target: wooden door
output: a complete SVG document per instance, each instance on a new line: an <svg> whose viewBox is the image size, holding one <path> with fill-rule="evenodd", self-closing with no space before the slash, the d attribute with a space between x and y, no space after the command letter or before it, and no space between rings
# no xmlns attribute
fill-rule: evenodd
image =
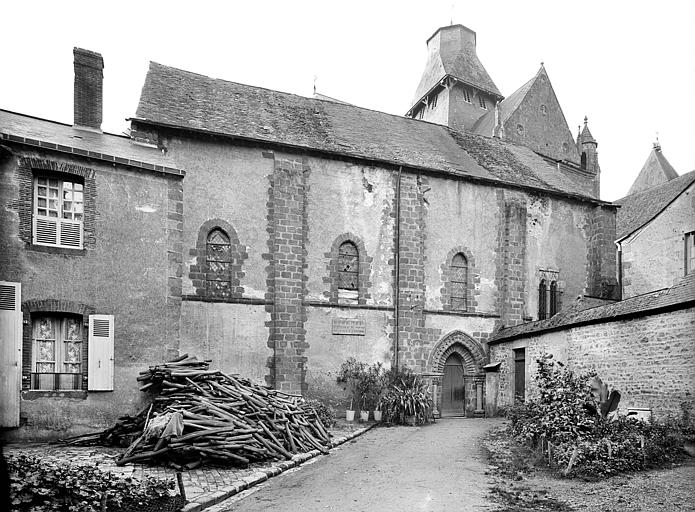
<svg viewBox="0 0 695 512"><path fill-rule="evenodd" d="M442 384L442 415L464 414L464 370L462 361L456 354L452 354L447 358L444 368L444 374Z"/></svg>
<svg viewBox="0 0 695 512"><path fill-rule="evenodd" d="M22 315L21 308L21 283L16 283L0 281L0 427L19 427L21 367Z"/></svg>

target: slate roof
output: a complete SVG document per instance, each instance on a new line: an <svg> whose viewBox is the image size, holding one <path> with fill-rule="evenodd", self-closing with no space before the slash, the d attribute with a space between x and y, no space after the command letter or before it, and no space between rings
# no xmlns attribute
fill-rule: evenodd
<svg viewBox="0 0 695 512"><path fill-rule="evenodd" d="M649 222L657 216L695 181L695 170L675 178L663 184L655 186L644 191L627 196L614 202L614 204L621 205L617 212L616 225L616 234L619 240L631 234Z"/></svg>
<svg viewBox="0 0 695 512"><path fill-rule="evenodd" d="M644 191L650 188L667 182L678 177L678 174L668 161L661 151L661 147L657 143L649 155L638 176L632 185L627 195L629 195Z"/></svg>
<svg viewBox="0 0 695 512"><path fill-rule="evenodd" d="M526 323L502 329L495 335L489 343L494 344L525 336L535 335L545 332L585 324L617 320L621 318L643 314L652 314L669 307L687 307L695 303L695 272L691 272L672 287L659 290L620 301L606 303L601 299L588 298L589 302L584 302L584 298L580 298L573 306L549 319ZM596 305L597 300L605 303Z"/></svg>
<svg viewBox="0 0 695 512"><path fill-rule="evenodd" d="M113 163L119 163L133 167L183 175L172 160L164 155L159 149L148 147L134 143L129 137L75 128L71 125L42 119L0 109L0 140L18 143L81 156L85 156Z"/></svg>
<svg viewBox="0 0 695 512"><path fill-rule="evenodd" d="M417 88L412 105L416 105L427 93L447 76L451 76L470 85L496 96L502 99L502 95L478 58L475 47L472 43L467 43L458 51L447 51L442 49L437 55L429 55L421 80ZM460 25L439 28L430 39L442 30L468 29ZM443 56L441 52L445 51Z"/></svg>
<svg viewBox="0 0 695 512"><path fill-rule="evenodd" d="M329 101L324 101L208 77L151 62L142 92L134 123L142 122L294 147L339 155L452 174L494 183L531 187L596 202L600 201L577 191L575 185L542 158L526 147L481 136L456 132L445 126Z"/></svg>

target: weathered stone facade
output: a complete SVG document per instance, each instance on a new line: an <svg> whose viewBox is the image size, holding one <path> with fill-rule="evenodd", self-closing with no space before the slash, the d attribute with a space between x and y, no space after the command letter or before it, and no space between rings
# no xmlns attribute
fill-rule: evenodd
<svg viewBox="0 0 695 512"><path fill-rule="evenodd" d="M604 382L621 393L620 411L625 412L630 408L649 408L656 418L672 417L678 419L682 417L683 407L692 407L695 392L695 309L691 304L672 311L648 313L623 319L573 326L547 332L535 333L490 346L490 360L501 363L498 404L502 407L512 405L514 393L514 374L513 351L524 347L526 360L526 396L533 396L535 385L533 378L537 368L536 360L541 353L551 353L556 361L564 362L571 371L580 372L595 370Z"/></svg>

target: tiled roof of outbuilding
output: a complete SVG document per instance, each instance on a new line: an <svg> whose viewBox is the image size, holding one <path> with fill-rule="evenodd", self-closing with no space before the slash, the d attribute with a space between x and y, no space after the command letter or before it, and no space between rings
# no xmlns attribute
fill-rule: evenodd
<svg viewBox="0 0 695 512"><path fill-rule="evenodd" d="M42 119L12 112L0 110L0 139L32 146L101 160L146 169L177 174L184 174L177 167L175 163L158 149L136 144L127 136L111 134L75 128L70 125Z"/></svg>
<svg viewBox="0 0 695 512"><path fill-rule="evenodd" d="M520 337L537 334L547 331L570 327L574 325L616 320L622 317L632 316L641 313L648 314L668 307L695 303L695 272L691 272L672 287L614 302L584 297L579 299L574 305L548 319L526 323L502 329L497 333L489 343L494 344ZM596 305L597 300L604 303Z"/></svg>
<svg viewBox="0 0 695 512"><path fill-rule="evenodd" d="M619 240L626 237L649 222L657 216L695 181L695 170L660 185L655 186L642 192L630 195L616 201L615 204L620 205L617 213L616 224L616 234Z"/></svg>
<svg viewBox="0 0 695 512"><path fill-rule="evenodd" d="M444 126L339 103L319 100L212 78L151 62L134 122L143 121L162 126L168 126L257 141L261 141L350 157L448 173L500 183L535 188L594 201L599 201L577 191L573 183L531 150L522 146L476 135L458 133Z"/></svg>

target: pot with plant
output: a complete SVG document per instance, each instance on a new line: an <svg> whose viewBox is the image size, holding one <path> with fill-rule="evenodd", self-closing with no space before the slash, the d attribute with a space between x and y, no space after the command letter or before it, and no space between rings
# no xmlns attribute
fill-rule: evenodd
<svg viewBox="0 0 695 512"><path fill-rule="evenodd" d="M381 403L381 399L385 390L388 387L387 374L381 362L377 362L370 366L368 370L370 377L370 395L374 408L373 413L374 421L380 422L382 418Z"/></svg>
<svg viewBox="0 0 695 512"><path fill-rule="evenodd" d="M349 393L350 399L350 404L348 409L346 409L346 420L350 422L355 420L355 410L352 406L360 400L361 396L360 392L365 371L365 363L359 361L351 357L342 363L337 376L337 380L338 384L342 385L343 389Z"/></svg>

